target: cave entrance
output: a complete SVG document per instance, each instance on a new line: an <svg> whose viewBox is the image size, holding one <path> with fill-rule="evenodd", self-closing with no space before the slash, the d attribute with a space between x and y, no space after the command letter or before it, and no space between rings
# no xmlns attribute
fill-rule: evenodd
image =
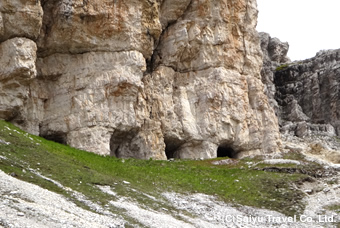
<svg viewBox="0 0 340 228"><path fill-rule="evenodd" d="M229 146L226 146L222 145L218 147L217 152L217 157L223 157L236 158L237 153L236 152L236 151Z"/></svg>
<svg viewBox="0 0 340 228"><path fill-rule="evenodd" d="M174 153L175 155L175 151L173 150L171 150L166 147L165 150L166 155L167 159L175 158Z"/></svg>
<svg viewBox="0 0 340 228"><path fill-rule="evenodd" d="M179 140L175 139L166 139L164 140L165 146L165 152L167 159L178 158L178 157L177 153L176 153L179 148L183 143Z"/></svg>
<svg viewBox="0 0 340 228"><path fill-rule="evenodd" d="M165 152L167 159L175 158L175 153L178 147L170 143L165 143Z"/></svg>
<svg viewBox="0 0 340 228"><path fill-rule="evenodd" d="M119 158L120 156L120 150L121 144L125 143L124 142L128 137L127 138L128 134L127 133L122 131L117 130L111 135L110 142L110 156L113 156Z"/></svg>
<svg viewBox="0 0 340 228"><path fill-rule="evenodd" d="M137 129L132 129L125 131L121 131L123 130L116 129L112 134L110 140L110 156L114 156L118 158L122 157L126 157L128 154L128 145L130 145L133 138L137 135L138 131Z"/></svg>
<svg viewBox="0 0 340 228"><path fill-rule="evenodd" d="M67 137L66 133L60 132L53 132L55 133L45 135L41 135L40 133L40 136L48 140L53 141L57 143L63 144L66 145L67 143Z"/></svg>

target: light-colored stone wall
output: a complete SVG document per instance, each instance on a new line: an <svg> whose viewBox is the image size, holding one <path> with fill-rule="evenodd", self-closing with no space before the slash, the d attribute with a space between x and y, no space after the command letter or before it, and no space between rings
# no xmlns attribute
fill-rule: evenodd
<svg viewBox="0 0 340 228"><path fill-rule="evenodd" d="M0 94L0 110L1 118L9 120L31 132L76 147L104 155L126 157L164 159L168 157L189 158L216 158L218 147L232 148L240 156L278 152L280 144L280 139L277 120L265 94L261 80L262 55L258 35L255 29L258 13L255 0L189 0L185 1L169 0L122 0L112 1L102 0L88 1L72 0L52 1L44 0L42 9L39 1L23 3L14 1L13 15L22 15L22 10L31 7L30 13L25 14L32 18L16 25L21 31L13 29L5 17L8 13L9 3L0 5L0 37L4 42L0 44L1 66L18 54L18 61L13 62L15 73L0 72L0 85L5 86L8 81L20 79L16 87ZM19 51L6 51L9 41L18 46L18 40L26 41ZM19 71L21 62L26 64L26 71ZM8 102L8 93L14 98ZM12 40L6 40L13 37L19 37Z"/></svg>

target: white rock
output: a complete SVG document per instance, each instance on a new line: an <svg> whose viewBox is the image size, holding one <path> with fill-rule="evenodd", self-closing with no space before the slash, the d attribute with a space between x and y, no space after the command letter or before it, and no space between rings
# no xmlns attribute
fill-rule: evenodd
<svg viewBox="0 0 340 228"><path fill-rule="evenodd" d="M11 119L25 129L53 140L103 155L148 159L185 158L212 158L217 156L218 147L228 148L234 151L237 157L278 152L281 143L276 116L268 102L261 79L262 55L256 29L257 9L255 0L230 2L226 0L187 1L170 0L160 1L153 0L101 1L66 0L59 2L47 0L43 6L44 12L43 25L37 40L39 50L37 64L38 77L25 84L13 82L11 92L15 95L0 97L0 118ZM31 72L29 79L35 77L34 65L26 69L25 73ZM31 53L29 47L24 47L14 49L24 53ZM30 0L27 4L33 7L34 2L37 10L40 6L39 2ZM27 58L34 64L36 49ZM13 78L13 73L0 75L0 78ZM4 28L12 23L3 19ZM15 0L16 7L21 5ZM12 56L3 59L12 60ZM39 28L40 22L33 29Z"/></svg>
<svg viewBox="0 0 340 228"><path fill-rule="evenodd" d="M273 164L271 165L280 164L290 164L301 165L301 162L296 160L284 159L267 159L269 160L264 160L263 163L268 164Z"/></svg>
<svg viewBox="0 0 340 228"><path fill-rule="evenodd" d="M15 120L26 120L27 116L25 115L27 108L27 101L30 95L29 84L36 76L36 67L35 63L36 59L36 52L37 48L34 42L25 38L13 38L0 44L0 95L0 119L11 120L15 122Z"/></svg>

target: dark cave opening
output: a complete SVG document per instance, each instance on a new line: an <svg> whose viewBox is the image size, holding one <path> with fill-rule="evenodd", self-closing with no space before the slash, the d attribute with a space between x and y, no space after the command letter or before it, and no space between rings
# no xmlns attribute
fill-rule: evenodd
<svg viewBox="0 0 340 228"><path fill-rule="evenodd" d="M236 151L229 146L226 146L222 145L218 147L217 152L217 157L223 157L236 158L237 153L236 152Z"/></svg>
<svg viewBox="0 0 340 228"><path fill-rule="evenodd" d="M165 151L167 159L175 158L174 153L174 151L166 150Z"/></svg>
<svg viewBox="0 0 340 228"><path fill-rule="evenodd" d="M165 146L165 152L167 159L178 158L176 151L177 153L177 151L183 143L181 141L174 139L166 139L164 140Z"/></svg>
<svg viewBox="0 0 340 228"><path fill-rule="evenodd" d="M67 143L67 137L66 133L60 133L54 132L56 133L45 135L39 135L42 137L48 140L54 141L54 142L66 145Z"/></svg>
<svg viewBox="0 0 340 228"><path fill-rule="evenodd" d="M120 156L119 151L120 153L120 146L124 141L125 137L126 138L124 133L117 131L111 136L110 141L110 156L113 156L119 158Z"/></svg>
<svg viewBox="0 0 340 228"><path fill-rule="evenodd" d="M110 156L116 157L119 158L119 145L112 143L110 143Z"/></svg>
<svg viewBox="0 0 340 228"><path fill-rule="evenodd" d="M166 144L165 148L165 152L167 159L175 158L175 153L176 151L175 147L170 144Z"/></svg>
<svg viewBox="0 0 340 228"><path fill-rule="evenodd" d="M110 141L110 156L113 156L118 158L126 156L127 151L129 147L127 149L127 145L130 145L133 138L137 135L138 131L137 129L132 129L124 131L123 130L115 129L111 136Z"/></svg>

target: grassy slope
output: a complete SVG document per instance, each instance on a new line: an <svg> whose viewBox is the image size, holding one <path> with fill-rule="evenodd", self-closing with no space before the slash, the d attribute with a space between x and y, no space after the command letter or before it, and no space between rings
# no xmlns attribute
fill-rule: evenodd
<svg viewBox="0 0 340 228"><path fill-rule="evenodd" d="M290 186L291 184L300 181L307 176L300 174L290 174L266 172L248 168L247 163L249 159L242 160L235 165L212 165L211 160L201 161L193 161L177 160L172 162L162 161L127 159L119 159L112 157L105 157L79 150L52 142L26 133L6 122L0 120L0 140L10 142L9 146L0 142L0 169L9 174L15 173L17 178L33 183L71 198L68 192L58 187L50 181L45 180L34 174L30 169L37 170L43 175L59 182L63 185L85 194L89 199L103 205L109 200L106 195L93 185L106 185L113 186L118 195L131 197L144 204L148 205L147 198L141 198L133 189L157 197L163 192L194 193L198 192L217 196L221 199L233 203L271 209L290 215L301 213L304 207L301 200L304 194ZM155 209L165 205L151 205ZM129 188L122 180L130 182ZM84 206L80 201L75 203Z"/></svg>

